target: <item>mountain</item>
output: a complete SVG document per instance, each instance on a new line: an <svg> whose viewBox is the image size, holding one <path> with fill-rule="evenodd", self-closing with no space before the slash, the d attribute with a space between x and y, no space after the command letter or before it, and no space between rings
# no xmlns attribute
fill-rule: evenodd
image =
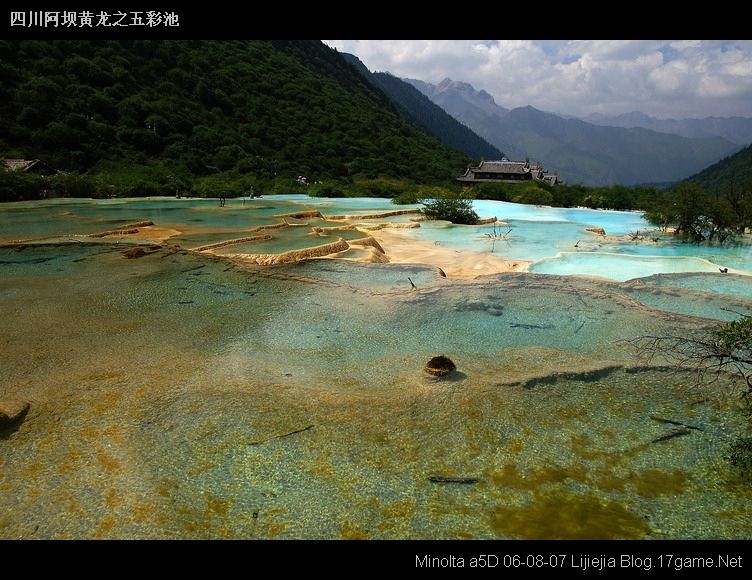
<svg viewBox="0 0 752 580"><path fill-rule="evenodd" d="M402 116L388 97L359 74L334 50L317 41L0 41L0 156L38 158L61 170L96 170L103 164L129 166L160 162L193 175L233 172L264 177L304 175L312 179L386 176L429 182L450 179L463 171L468 161L464 154L445 145Z"/></svg>
<svg viewBox="0 0 752 580"><path fill-rule="evenodd" d="M711 117L696 119L658 119L638 111L627 113L615 116L608 116L596 113L589 116L583 120L594 124L630 128L639 127L661 132L673 134L691 138L722 137L731 142L740 145L746 145L752 143L752 118L738 117Z"/></svg>
<svg viewBox="0 0 752 580"><path fill-rule="evenodd" d="M488 92L475 90L471 85L446 79L437 85L406 79L411 84L449 113L505 152L508 157L519 159L530 157L545 164L549 170L558 170L563 180L591 185L604 185L618 183L628 185L645 183L672 182L692 174L736 150L739 147L722 138L691 139L638 128L629 129L594 125L577 119L567 118L541 111L529 106L510 110L496 104Z"/></svg>
<svg viewBox="0 0 752 580"><path fill-rule="evenodd" d="M419 125L447 145L463 152L471 158L477 161L482 157L488 159L497 159L502 156L502 152L466 126L459 122L415 88L406 82L388 73L373 73L354 55L342 52L342 56L352 64L374 84L382 90L395 102L406 117Z"/></svg>
<svg viewBox="0 0 752 580"><path fill-rule="evenodd" d="M691 181L699 184L712 193L723 194L730 192L734 188L738 189L745 188L748 192L752 185L752 144L738 152L714 164L693 176L689 177L686 181Z"/></svg>
<svg viewBox="0 0 752 580"><path fill-rule="evenodd" d="M446 78L439 84L435 85L412 79L403 79L412 85L446 110L452 109L475 108L488 114L499 114L504 115L510 111L496 104L493 96L483 90L477 90L468 83L453 80Z"/></svg>

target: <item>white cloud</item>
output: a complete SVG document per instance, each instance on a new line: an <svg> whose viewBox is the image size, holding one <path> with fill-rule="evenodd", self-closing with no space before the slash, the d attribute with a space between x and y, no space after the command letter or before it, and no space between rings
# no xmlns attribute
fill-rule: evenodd
<svg viewBox="0 0 752 580"><path fill-rule="evenodd" d="M341 51L356 54L369 69L436 83L447 77L469 83L492 94L500 105L507 107L531 105L544 110L584 116L593 112L615 114L636 110L660 117L752 116L752 41L618 41L402 40L328 40L323 41Z"/></svg>

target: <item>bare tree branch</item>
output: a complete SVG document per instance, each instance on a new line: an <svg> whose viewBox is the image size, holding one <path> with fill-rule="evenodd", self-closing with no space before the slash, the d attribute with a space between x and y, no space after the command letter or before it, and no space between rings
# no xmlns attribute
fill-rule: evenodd
<svg viewBox="0 0 752 580"><path fill-rule="evenodd" d="M696 383L707 385L714 385L721 381L739 382L743 389L745 395L752 394L752 317L744 314L739 320L722 323L714 328L706 328L689 335L675 336L642 336L629 342L636 348L638 355L650 361L660 357L669 362L675 369L684 371L689 370L696 373Z"/></svg>

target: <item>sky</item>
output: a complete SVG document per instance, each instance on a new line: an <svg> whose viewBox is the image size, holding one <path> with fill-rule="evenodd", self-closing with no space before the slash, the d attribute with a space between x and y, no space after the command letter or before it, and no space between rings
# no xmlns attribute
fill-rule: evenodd
<svg viewBox="0 0 752 580"><path fill-rule="evenodd" d="M529 105L547 111L582 117L595 113L614 115L637 110L659 118L698 118L710 116L737 116L752 117L752 40L682 41L620 40L616 41L540 40L324 40L330 47L357 55L371 71L387 71L397 76L437 83L446 78L467 82L490 93L499 105L510 108Z"/></svg>

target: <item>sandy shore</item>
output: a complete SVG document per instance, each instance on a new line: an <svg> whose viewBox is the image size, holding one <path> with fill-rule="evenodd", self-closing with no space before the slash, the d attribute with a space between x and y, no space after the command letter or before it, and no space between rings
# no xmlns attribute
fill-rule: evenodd
<svg viewBox="0 0 752 580"><path fill-rule="evenodd" d="M449 278L473 279L479 276L506 272L525 271L532 261L526 260L509 260L484 252L455 250L435 245L432 241L417 240L404 233L383 229L377 231L369 232L381 245L392 263L427 264L441 268Z"/></svg>

